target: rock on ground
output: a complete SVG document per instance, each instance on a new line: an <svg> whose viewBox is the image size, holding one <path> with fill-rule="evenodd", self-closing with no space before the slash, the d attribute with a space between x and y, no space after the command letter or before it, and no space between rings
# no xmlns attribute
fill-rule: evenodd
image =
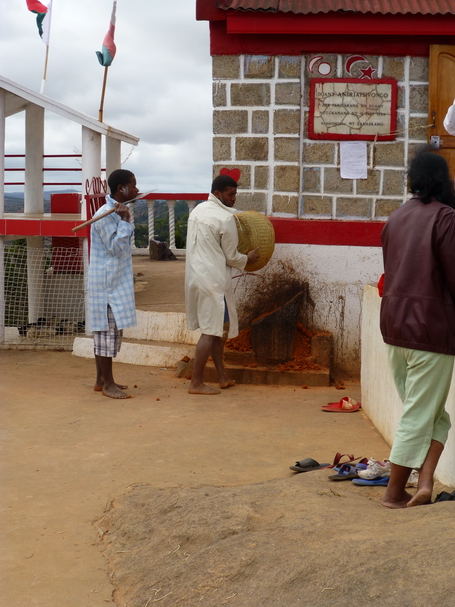
<svg viewBox="0 0 455 607"><path fill-rule="evenodd" d="M292 478L236 487L199 486L159 489L147 484L134 485L114 500L105 516L96 524L102 537L100 545L109 564L116 604L122 607L149 607L158 602L163 607L218 607L225 605L240 607L330 607L373 606L452 607L455 603L454 555L455 535L455 502L447 502L400 510L387 510L379 504L384 488L355 486L350 481L337 483L327 480L329 470L298 474Z"/></svg>

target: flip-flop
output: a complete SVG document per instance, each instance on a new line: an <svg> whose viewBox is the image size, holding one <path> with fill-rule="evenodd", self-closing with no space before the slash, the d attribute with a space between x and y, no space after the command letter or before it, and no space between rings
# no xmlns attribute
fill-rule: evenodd
<svg viewBox="0 0 455 607"><path fill-rule="evenodd" d="M344 464L339 468L339 472L337 474L328 476L328 479L334 481L350 480L358 478L357 471L357 467L349 464Z"/></svg>
<svg viewBox="0 0 455 607"><path fill-rule="evenodd" d="M353 463L356 461L350 462L345 462L354 465L357 470L363 470L367 469L368 465L368 460L367 458L363 458L357 463ZM343 464L340 464L336 466L335 465L334 470L338 472Z"/></svg>
<svg viewBox="0 0 455 607"><path fill-rule="evenodd" d="M328 412L340 412L345 413L358 411L361 407L361 403L358 403L353 399L349 397L343 397L339 402L335 403L329 403L326 405L321 407L322 410Z"/></svg>
<svg viewBox="0 0 455 607"><path fill-rule="evenodd" d="M359 457L355 458L353 454L342 454L339 452L337 452L334 458L333 464L327 467L333 468L338 471L340 466L343 464L357 462L359 459L361 463L368 462L367 458L362 458L362 459ZM343 458L348 458L347 461L341 462L342 457Z"/></svg>
<svg viewBox="0 0 455 607"><path fill-rule="evenodd" d="M289 469L298 472L306 472L314 470L317 470L329 467L329 464L326 463L322 464L319 463L315 460L311 458L306 458L296 462L295 466L290 466Z"/></svg>
<svg viewBox="0 0 455 607"><path fill-rule="evenodd" d="M436 496L434 503L444 501L455 501L455 491L451 492L451 493L444 491L443 491Z"/></svg>
<svg viewBox="0 0 455 607"><path fill-rule="evenodd" d="M360 478L356 478L352 480L353 483L357 485L381 486L387 486L389 482L390 478L388 477L382 477L370 480Z"/></svg>

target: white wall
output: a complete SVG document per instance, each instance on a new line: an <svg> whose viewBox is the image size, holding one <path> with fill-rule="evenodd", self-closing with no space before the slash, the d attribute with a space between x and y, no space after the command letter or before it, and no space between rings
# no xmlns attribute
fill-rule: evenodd
<svg viewBox="0 0 455 607"><path fill-rule="evenodd" d="M380 299L376 286L368 285L364 289L361 336L362 340L362 367L361 374L362 396L362 409L387 442L391 445L394 437L397 425L401 416L402 404L397 393L389 368L385 346L379 328ZM455 486L455 428L450 431L448 440L436 471L436 478L441 482L449 486ZM453 379L446 406L447 410L455 427L455 381Z"/></svg>
<svg viewBox="0 0 455 607"><path fill-rule="evenodd" d="M291 265L302 280L308 282L310 295L314 303L313 324L310 329L328 331L332 333L334 338L334 368L353 374L360 374L360 335L363 288L365 284L377 281L383 271L382 254L381 249L376 247L330 246L295 244L277 244L271 262L259 273L264 274L278 271L280 262ZM237 280L235 284L237 298L240 305L242 298L249 297L259 278L248 276L244 279Z"/></svg>

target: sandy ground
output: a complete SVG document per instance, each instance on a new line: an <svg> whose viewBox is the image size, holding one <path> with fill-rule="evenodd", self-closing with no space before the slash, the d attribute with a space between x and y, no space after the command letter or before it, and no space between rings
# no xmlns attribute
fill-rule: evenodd
<svg viewBox="0 0 455 607"><path fill-rule="evenodd" d="M333 388L313 388L238 386L213 398L187 395L187 380L175 379L173 370L115 364L116 380L129 384L128 392L135 398L122 401L111 400L93 391L93 361L77 358L66 352L35 352L1 351L2 453L0 465L1 483L1 604L10 607L95 607L114 604L107 562L100 550L96 525L111 502L137 483L146 483L155 488L195 487L202 485L230 487L294 478L289 466L299 459L310 456L321 462L331 462L337 451L381 459L388 456L389 448L362 412L342 415L321 412L320 407L345 395L360 400L360 385L347 381L344 393ZM327 481L322 477L323 491L327 490Z"/></svg>

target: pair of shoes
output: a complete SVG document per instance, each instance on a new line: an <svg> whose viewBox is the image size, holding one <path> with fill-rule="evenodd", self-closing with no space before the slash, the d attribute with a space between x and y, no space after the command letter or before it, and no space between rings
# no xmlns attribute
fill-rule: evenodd
<svg viewBox="0 0 455 607"><path fill-rule="evenodd" d="M406 484L406 487L417 487L418 485L419 474L419 470L413 468Z"/></svg>
<svg viewBox="0 0 455 607"><path fill-rule="evenodd" d="M366 480L371 480L377 478L386 478L390 477L391 469L391 462L387 461L383 462L378 461L373 458L368 459L368 464L366 470L360 470L358 474L359 477Z"/></svg>

